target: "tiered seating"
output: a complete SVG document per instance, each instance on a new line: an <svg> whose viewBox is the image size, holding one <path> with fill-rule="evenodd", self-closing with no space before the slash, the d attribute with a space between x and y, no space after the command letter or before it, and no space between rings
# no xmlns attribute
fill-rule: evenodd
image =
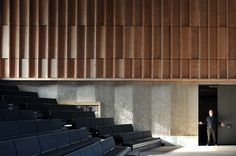
<svg viewBox="0 0 236 156"><path fill-rule="evenodd" d="M120 134L121 140L122 138L122 143L123 145L131 147L133 149L141 148L146 147L152 145L157 146L161 146L162 144L162 142L160 138L153 138L150 131L143 131L141 132L133 132Z"/></svg>
<svg viewBox="0 0 236 156"><path fill-rule="evenodd" d="M18 139L1 142L0 143L0 150L1 156L10 156L8 155L15 156L29 156L33 155L50 156L60 156L71 153L72 152L100 141L100 139L98 138L89 138L87 129L74 129L76 130L71 130L59 132L36 136L31 137L27 137ZM14 144L16 148L12 148L14 147Z"/></svg>
<svg viewBox="0 0 236 156"><path fill-rule="evenodd" d="M123 124L121 125L114 125L102 126L98 127L98 135L102 138L106 138L111 136L115 136L115 137L121 133L133 132L134 131L133 126L132 124Z"/></svg>
<svg viewBox="0 0 236 156"><path fill-rule="evenodd" d="M66 121L71 122L73 118L95 118L95 114L94 112L86 111L51 111L50 117L53 119L55 118L64 119Z"/></svg>
<svg viewBox="0 0 236 156"><path fill-rule="evenodd" d="M59 131L63 129L62 128L63 123L61 119L54 119L50 120L34 120L16 121L1 121L0 124L0 140L4 140L22 137L29 136L37 135L42 134Z"/></svg>
<svg viewBox="0 0 236 156"><path fill-rule="evenodd" d="M73 118L73 122L75 126L75 128L80 128L84 127L89 128L96 128L100 126L111 125L115 125L114 120L113 118Z"/></svg>
<svg viewBox="0 0 236 156"><path fill-rule="evenodd" d="M116 146L115 142L114 141L113 137L110 137L97 143L91 144L93 145L88 146L76 151L71 153L65 156L122 156L127 155L130 150L130 148L128 147L120 146Z"/></svg>
<svg viewBox="0 0 236 156"><path fill-rule="evenodd" d="M34 120L35 118L35 113L31 110L0 110L0 121L9 121L24 120Z"/></svg>

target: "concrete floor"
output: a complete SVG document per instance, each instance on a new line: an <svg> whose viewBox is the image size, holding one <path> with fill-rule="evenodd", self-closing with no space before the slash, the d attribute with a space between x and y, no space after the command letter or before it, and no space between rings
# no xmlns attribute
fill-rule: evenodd
<svg viewBox="0 0 236 156"><path fill-rule="evenodd" d="M141 156L236 156L236 146L192 146L186 147L168 146L164 146L157 148L147 151L141 153Z"/></svg>

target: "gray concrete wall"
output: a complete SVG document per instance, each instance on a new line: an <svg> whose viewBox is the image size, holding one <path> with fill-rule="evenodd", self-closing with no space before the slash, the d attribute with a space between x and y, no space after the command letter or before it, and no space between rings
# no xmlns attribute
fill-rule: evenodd
<svg viewBox="0 0 236 156"><path fill-rule="evenodd" d="M152 130L153 135L198 135L198 84L169 84L147 83L107 82L49 82L33 83L21 82L20 89L28 91L35 91L39 92L39 96L56 98L60 101L100 101L102 109L102 117L114 117L116 124L133 123L136 130Z"/></svg>

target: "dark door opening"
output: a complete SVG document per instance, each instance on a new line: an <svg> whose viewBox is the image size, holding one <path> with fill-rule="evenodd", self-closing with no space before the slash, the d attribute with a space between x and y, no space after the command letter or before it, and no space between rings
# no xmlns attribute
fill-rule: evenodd
<svg viewBox="0 0 236 156"><path fill-rule="evenodd" d="M217 88L216 86L200 85L199 88L199 121L205 122L207 116L210 109L214 111L214 114L217 115ZM198 128L199 135L198 137L199 145L206 145L207 143L207 129L206 125L199 125L199 130ZM216 133L216 137L217 139L217 135Z"/></svg>

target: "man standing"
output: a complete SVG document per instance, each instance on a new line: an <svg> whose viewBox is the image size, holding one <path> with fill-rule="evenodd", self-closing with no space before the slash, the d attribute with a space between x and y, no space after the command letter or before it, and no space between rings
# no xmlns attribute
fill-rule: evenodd
<svg viewBox="0 0 236 156"><path fill-rule="evenodd" d="M224 123L218 121L217 117L213 115L215 114L214 113L213 110L209 110L209 116L207 117L205 122L199 122L200 125L207 124L207 146L210 145L211 141L211 135L213 139L213 144L216 145L217 145L216 137L216 133L218 125L219 124L223 127L224 127Z"/></svg>

